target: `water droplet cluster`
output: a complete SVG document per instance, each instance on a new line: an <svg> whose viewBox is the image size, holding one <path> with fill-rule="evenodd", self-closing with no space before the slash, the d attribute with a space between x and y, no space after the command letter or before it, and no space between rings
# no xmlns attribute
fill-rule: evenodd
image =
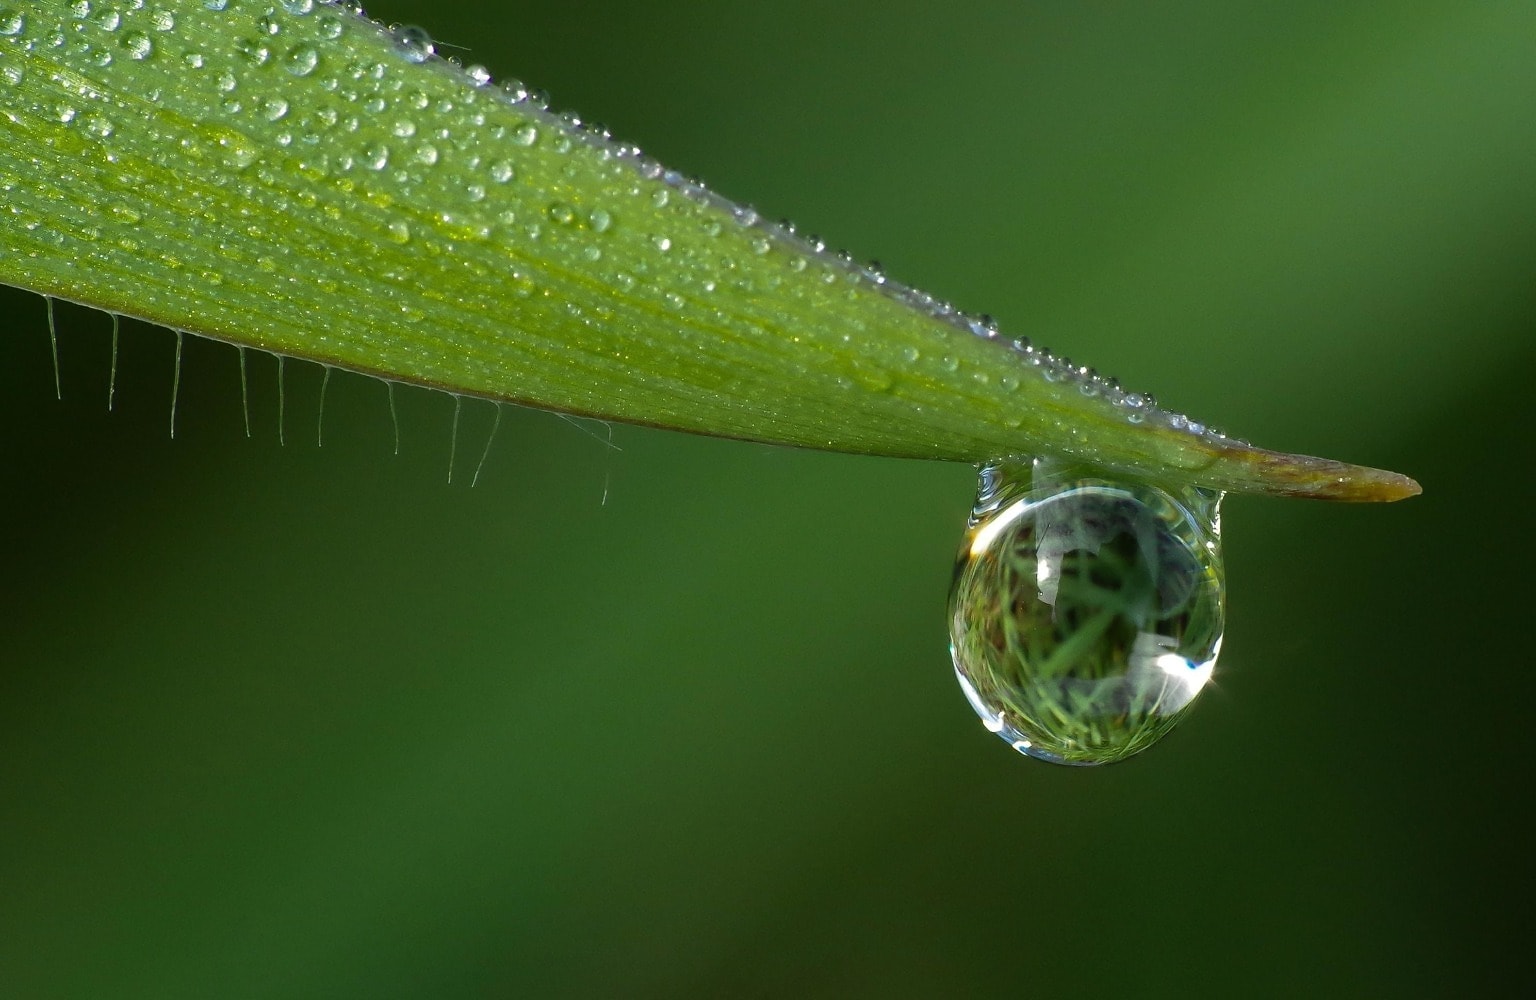
<svg viewBox="0 0 1536 1000"><path fill-rule="evenodd" d="M1090 470L1039 459L1032 464L996 464L983 469L978 499L959 556L950 602L951 649L959 683L984 724L1023 754L1060 764L1101 764L1128 758L1167 734L1188 711L1210 678L1220 646L1224 621L1224 585L1219 543L1219 494L1201 490L1170 491L1152 485L1106 479Z"/></svg>
<svg viewBox="0 0 1536 1000"><path fill-rule="evenodd" d="M205 238L154 251L160 264L192 279L178 289L216 329L223 304L213 290L232 284L270 288L269 345L282 350L310 323L307 303L318 293L349 292L355 328L321 332L340 365L365 358L376 368L401 348L374 333L436 317L440 351L411 356L415 368L490 353L471 374L486 393L504 394L513 383L533 401L576 411L751 435L776 404L741 405L747 395L776 400L775 354L797 364L809 392L858 389L859 408L780 419L775 439L817 445L829 421L877 433L951 399L960 380L987 401L988 441L1030 431L1067 433L1032 406L1007 402L1027 386L1096 409L1109 424L1146 424L1220 441L1219 435L1029 341L1005 337L991 317L968 315L805 233L720 196L574 114L550 112L546 94L443 57L425 30L371 23L357 3L316 0L77 0L44 8L0 0L0 83L35 135L27 164L0 154L0 189L21 183L22 168L50 179L40 190L58 195L59 209L25 221L37 241L72 246L82 267L143 248L142 232L168 220ZM557 399L526 374L530 361L567 360L602 369L608 388L563 387ZM48 80L70 80L68 97L32 81L7 53L22 50L51 62ZM646 371L660 368L713 396L683 400ZM104 81L106 70L134 74L136 100L123 102ZM729 349L744 342L761 346L762 365L745 367ZM68 191L105 185L113 198L84 204ZM315 250L296 266L283 247L296 237ZM1093 459L1097 442L1086 437L1077 452ZM652 362L636 364L635 345L644 343Z"/></svg>

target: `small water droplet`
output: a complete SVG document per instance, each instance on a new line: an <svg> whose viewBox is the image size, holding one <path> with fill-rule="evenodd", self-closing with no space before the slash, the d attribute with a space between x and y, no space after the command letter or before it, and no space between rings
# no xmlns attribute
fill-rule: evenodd
<svg viewBox="0 0 1536 1000"><path fill-rule="evenodd" d="M121 42L121 47L131 59L139 61L150 59L154 52L154 44L152 40L145 32L133 31L124 35Z"/></svg>
<svg viewBox="0 0 1536 1000"><path fill-rule="evenodd" d="M662 252L667 252L671 250L672 246L672 242L669 238L662 236L653 237L653 242L657 249Z"/></svg>
<svg viewBox="0 0 1536 1000"><path fill-rule="evenodd" d="M575 219L575 211L570 205L559 202L549 205L547 213L552 222L562 225L571 225Z"/></svg>
<svg viewBox="0 0 1536 1000"><path fill-rule="evenodd" d="M589 216L589 226L594 233L605 233L611 228L613 221L611 214L600 208L592 210Z"/></svg>
<svg viewBox="0 0 1536 1000"><path fill-rule="evenodd" d="M528 91L525 85L520 80L513 78L507 78L502 80L499 85L502 92L507 99L513 103L520 103L528 98Z"/></svg>
<svg viewBox="0 0 1536 1000"><path fill-rule="evenodd" d="M391 240L398 244L404 244L409 242L411 238L411 232L408 223L400 220L396 220L389 223L387 228Z"/></svg>
<svg viewBox="0 0 1536 1000"><path fill-rule="evenodd" d="M380 144L367 146L363 151L360 163L369 169L377 171L383 170L388 165L390 151L387 146Z"/></svg>
<svg viewBox="0 0 1536 1000"><path fill-rule="evenodd" d="M1102 764L1127 758L1162 738L1185 715L1212 674L1224 627L1224 574L1219 551L1219 493L1191 488L1175 490L1105 478L1089 469L1038 458L1033 464L995 463L982 470L979 494L959 556L950 602L951 651L960 685L986 726L1024 754L1060 764Z"/></svg>
<svg viewBox="0 0 1536 1000"><path fill-rule="evenodd" d="M520 146L531 147L537 141L539 134L537 127L531 124L524 124L513 131L510 136L511 140Z"/></svg>
<svg viewBox="0 0 1536 1000"><path fill-rule="evenodd" d="M287 101L279 97L269 97L263 101L261 110L264 117L270 121L278 121L288 114L289 106Z"/></svg>
<svg viewBox="0 0 1536 1000"><path fill-rule="evenodd" d="M484 65L474 64L466 68L465 72L473 85L478 86L485 86L489 84L491 80L491 75L489 71Z"/></svg>
<svg viewBox="0 0 1536 1000"><path fill-rule="evenodd" d="M289 49L283 58L282 64L285 70L295 77L304 77L310 75L318 66L320 59L318 50L308 44L300 44Z"/></svg>
<svg viewBox="0 0 1536 1000"><path fill-rule="evenodd" d="M270 61L272 53L270 48L255 39L244 38L236 40L233 47L252 63L258 66L264 66Z"/></svg>
<svg viewBox="0 0 1536 1000"><path fill-rule="evenodd" d="M114 133L114 125L110 120L98 114L89 114L83 120L84 129L90 134L99 139L109 138Z"/></svg>
<svg viewBox="0 0 1536 1000"><path fill-rule="evenodd" d="M2 7L0 11L0 36L12 37L22 34L26 27L26 18L21 12L9 7Z"/></svg>
<svg viewBox="0 0 1536 1000"><path fill-rule="evenodd" d="M502 160L490 164L490 177L498 183L506 183L511 181L515 175L514 167L510 161Z"/></svg>
<svg viewBox="0 0 1536 1000"><path fill-rule="evenodd" d="M242 170L254 163L259 154L257 148L244 136L235 132L224 132L219 134L217 141L221 149L225 165Z"/></svg>
<svg viewBox="0 0 1536 1000"><path fill-rule="evenodd" d="M408 62L419 63L427 61L435 52L435 47L429 33L423 28L413 25L404 25L395 30L395 37L400 50Z"/></svg>

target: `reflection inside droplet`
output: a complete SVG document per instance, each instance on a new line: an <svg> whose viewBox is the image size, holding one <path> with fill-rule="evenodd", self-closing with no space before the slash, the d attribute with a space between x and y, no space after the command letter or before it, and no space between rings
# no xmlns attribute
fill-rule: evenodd
<svg viewBox="0 0 1536 1000"><path fill-rule="evenodd" d="M1209 681L1220 645L1224 614L1223 572L1219 544L1219 493L1195 488L1166 489L1148 484L1107 478L1094 470L1049 459L992 464L982 470L980 491L959 556L950 602L951 649L960 684L985 725L1026 755L1057 763L1087 765L1114 762L1138 753L1170 731Z"/></svg>

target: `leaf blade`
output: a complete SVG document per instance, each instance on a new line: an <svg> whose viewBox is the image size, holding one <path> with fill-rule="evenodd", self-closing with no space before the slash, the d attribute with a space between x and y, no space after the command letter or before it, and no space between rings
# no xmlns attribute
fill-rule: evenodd
<svg viewBox="0 0 1536 1000"><path fill-rule="evenodd" d="M515 102L442 61L423 62L382 28L333 6L278 8L234 2L218 13L193 0L129 12L110 28L54 0L26 7L26 28L0 38L0 72L19 77L0 89L0 182L11 210L0 224L0 280L182 330L410 383L585 415L769 443L902 457L970 461L1046 451L1128 475L1233 491L1354 500L1396 499L1418 491L1412 480L1378 470L1258 449L1202 430L1138 397L809 243L620 146L525 102Z"/></svg>

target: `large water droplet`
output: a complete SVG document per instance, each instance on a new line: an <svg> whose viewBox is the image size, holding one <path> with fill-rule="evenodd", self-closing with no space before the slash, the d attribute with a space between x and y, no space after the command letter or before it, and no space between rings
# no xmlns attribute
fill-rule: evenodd
<svg viewBox="0 0 1536 1000"><path fill-rule="evenodd" d="M1041 458L1032 464L999 463L982 470L981 488L959 558L950 601L951 648L959 682L984 724L1024 754L1060 764L1098 764L1119 761L1146 748L1173 728L1209 680L1220 645L1224 620L1223 571L1219 546L1219 493L1198 489L1164 489L1149 484L1108 479L1090 469Z"/></svg>

